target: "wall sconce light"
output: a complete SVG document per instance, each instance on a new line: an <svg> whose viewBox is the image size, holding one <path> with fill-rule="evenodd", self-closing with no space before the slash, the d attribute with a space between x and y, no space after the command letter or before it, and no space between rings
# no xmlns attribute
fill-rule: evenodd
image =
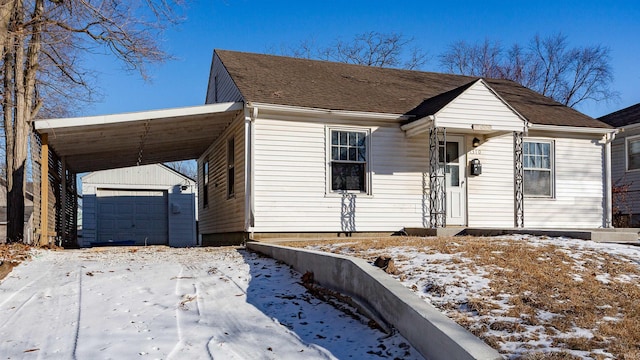
<svg viewBox="0 0 640 360"><path fill-rule="evenodd" d="M479 146L480 144L480 139L479 139L476 137L474 137L472 141L472 145L474 148Z"/></svg>

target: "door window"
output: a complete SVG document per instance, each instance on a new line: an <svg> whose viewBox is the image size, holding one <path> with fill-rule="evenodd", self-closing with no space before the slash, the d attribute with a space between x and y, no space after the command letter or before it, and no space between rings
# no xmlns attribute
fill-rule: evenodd
<svg viewBox="0 0 640 360"><path fill-rule="evenodd" d="M458 142L447 142L445 148L439 147L439 161L441 166L445 166L445 172L447 179L447 186L460 187L460 179L459 146ZM441 141L440 145L444 144Z"/></svg>

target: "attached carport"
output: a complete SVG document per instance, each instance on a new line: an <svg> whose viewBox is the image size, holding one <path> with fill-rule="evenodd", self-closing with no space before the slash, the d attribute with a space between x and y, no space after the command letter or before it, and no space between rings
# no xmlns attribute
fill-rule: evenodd
<svg viewBox="0 0 640 360"><path fill-rule="evenodd" d="M34 120L34 128L41 145L39 168L34 168L34 182L39 180L40 186L38 204L34 210L39 213L34 219L35 239L42 245L57 242L70 246L76 245L77 202L75 177L79 173L157 163L197 159L225 129L244 109L242 101L198 106L99 116Z"/></svg>

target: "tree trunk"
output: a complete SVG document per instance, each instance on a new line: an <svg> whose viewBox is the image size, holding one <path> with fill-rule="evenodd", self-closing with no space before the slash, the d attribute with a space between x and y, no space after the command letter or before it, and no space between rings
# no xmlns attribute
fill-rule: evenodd
<svg viewBox="0 0 640 360"><path fill-rule="evenodd" d="M25 76L24 72L25 58L24 54L25 38L23 7L23 0L17 0L15 4L13 19L9 29L9 45L14 49L6 54L11 55L12 51L14 56L7 56L10 61L5 61L5 66L9 66L5 72L5 86L5 102L9 104L4 109L7 152L7 241L16 242L24 240L25 178L25 169L27 154L27 126L23 118L25 107Z"/></svg>

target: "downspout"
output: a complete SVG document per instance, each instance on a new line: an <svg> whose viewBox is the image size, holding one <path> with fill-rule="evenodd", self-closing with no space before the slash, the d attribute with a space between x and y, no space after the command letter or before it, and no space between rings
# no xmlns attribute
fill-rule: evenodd
<svg viewBox="0 0 640 360"><path fill-rule="evenodd" d="M605 184L604 194L605 198L604 200L605 204L604 225L605 228L612 228L612 191L611 168L611 143L615 138L618 131L613 132L604 135L605 146L604 150L605 152L604 156L605 178L604 180Z"/></svg>
<svg viewBox="0 0 640 360"><path fill-rule="evenodd" d="M253 152L255 140L254 134L255 130L255 121L258 115L258 107L250 107L245 104L244 140L245 146L245 180L245 212L245 232L249 234L249 240L253 240L254 216L254 195L253 191L254 187L254 177L253 173L254 165L254 159Z"/></svg>

